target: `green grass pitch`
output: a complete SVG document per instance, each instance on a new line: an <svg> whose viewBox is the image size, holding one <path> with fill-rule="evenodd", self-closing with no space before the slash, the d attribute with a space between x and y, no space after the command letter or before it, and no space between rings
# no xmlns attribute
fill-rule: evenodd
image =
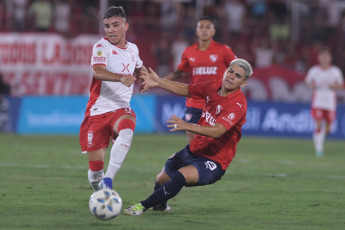
<svg viewBox="0 0 345 230"><path fill-rule="evenodd" d="M143 216L133 217L121 215L109 221L98 220L89 213L88 201L92 191L87 180L88 161L86 156L81 154L77 136L19 136L1 134L0 139L0 173L1 177L0 198L0 229L151 229L186 229L190 230L215 229L287 229L345 229L345 140L326 140L324 158L315 158L311 139L258 138L244 136L238 146L237 154L223 178L215 184L201 187L183 188L180 193L169 202L172 209L170 213L159 213L148 210ZM155 177L171 154L183 148L186 142L184 135L134 135L132 147L120 171L115 179L115 190L119 192L123 200L123 209L134 202L142 200L152 193ZM108 153L105 165L106 167L109 157Z"/></svg>

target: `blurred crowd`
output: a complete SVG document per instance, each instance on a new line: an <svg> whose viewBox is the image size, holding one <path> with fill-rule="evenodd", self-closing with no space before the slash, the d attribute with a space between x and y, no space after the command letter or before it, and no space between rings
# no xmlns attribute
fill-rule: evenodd
<svg viewBox="0 0 345 230"><path fill-rule="evenodd" d="M262 68L277 64L304 74L313 65L317 63L316 56L321 47L326 46L330 47L336 64L345 72L345 0L196 0L162 1L128 0L116 1L109 0L108 5L120 5L124 7L128 15L130 26L127 36L128 39L138 44L142 54L148 54L155 58L156 67L162 75L175 69L185 47L195 41L195 33L196 21L199 16L206 15L216 18L217 30L215 40L229 45L238 57L246 59L255 67ZM97 34L102 33L100 26L100 16L103 10L100 6L101 1L88 0L0 0L0 32L51 32L59 33L67 38L76 36L80 34Z"/></svg>

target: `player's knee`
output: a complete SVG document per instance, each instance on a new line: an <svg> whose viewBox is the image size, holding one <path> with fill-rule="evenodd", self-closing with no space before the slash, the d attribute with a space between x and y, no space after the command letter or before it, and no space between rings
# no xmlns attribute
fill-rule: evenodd
<svg viewBox="0 0 345 230"><path fill-rule="evenodd" d="M118 134L119 133L123 130L129 129L133 131L134 133L135 127L135 121L134 121L130 119L124 118L126 119L122 119L119 124L117 130L118 130Z"/></svg>
<svg viewBox="0 0 345 230"><path fill-rule="evenodd" d="M171 178L167 175L169 174L167 174L163 171L159 173L156 177L156 183L159 183L157 184L162 185L169 181Z"/></svg>

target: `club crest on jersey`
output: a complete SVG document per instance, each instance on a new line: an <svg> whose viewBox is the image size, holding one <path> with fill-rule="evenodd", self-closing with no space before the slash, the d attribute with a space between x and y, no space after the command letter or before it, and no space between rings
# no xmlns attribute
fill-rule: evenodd
<svg viewBox="0 0 345 230"><path fill-rule="evenodd" d="M102 56L103 52L104 51L97 51L97 56Z"/></svg>
<svg viewBox="0 0 345 230"><path fill-rule="evenodd" d="M234 113L230 113L228 116L229 119L232 120L235 118L235 114Z"/></svg>
<svg viewBox="0 0 345 230"><path fill-rule="evenodd" d="M135 61L134 55L134 51L132 50L130 50L131 57L133 62Z"/></svg>
<svg viewBox="0 0 345 230"><path fill-rule="evenodd" d="M186 121L190 121L192 117L192 114L185 114L185 119Z"/></svg>
<svg viewBox="0 0 345 230"><path fill-rule="evenodd" d="M216 112L216 114L218 114L222 111L220 110L223 109L221 105L217 105Z"/></svg>
<svg viewBox="0 0 345 230"><path fill-rule="evenodd" d="M216 62L218 58L218 55L214 54L211 54L209 57L211 62Z"/></svg>

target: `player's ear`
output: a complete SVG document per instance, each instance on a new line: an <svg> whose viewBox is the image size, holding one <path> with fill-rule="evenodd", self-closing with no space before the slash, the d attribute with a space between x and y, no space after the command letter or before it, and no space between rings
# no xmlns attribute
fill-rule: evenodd
<svg viewBox="0 0 345 230"><path fill-rule="evenodd" d="M124 23L125 31L126 33L129 27L129 23L125 23L125 25Z"/></svg>
<svg viewBox="0 0 345 230"><path fill-rule="evenodd" d="M243 88L247 83L246 79L245 82L244 80L240 86L240 88Z"/></svg>

